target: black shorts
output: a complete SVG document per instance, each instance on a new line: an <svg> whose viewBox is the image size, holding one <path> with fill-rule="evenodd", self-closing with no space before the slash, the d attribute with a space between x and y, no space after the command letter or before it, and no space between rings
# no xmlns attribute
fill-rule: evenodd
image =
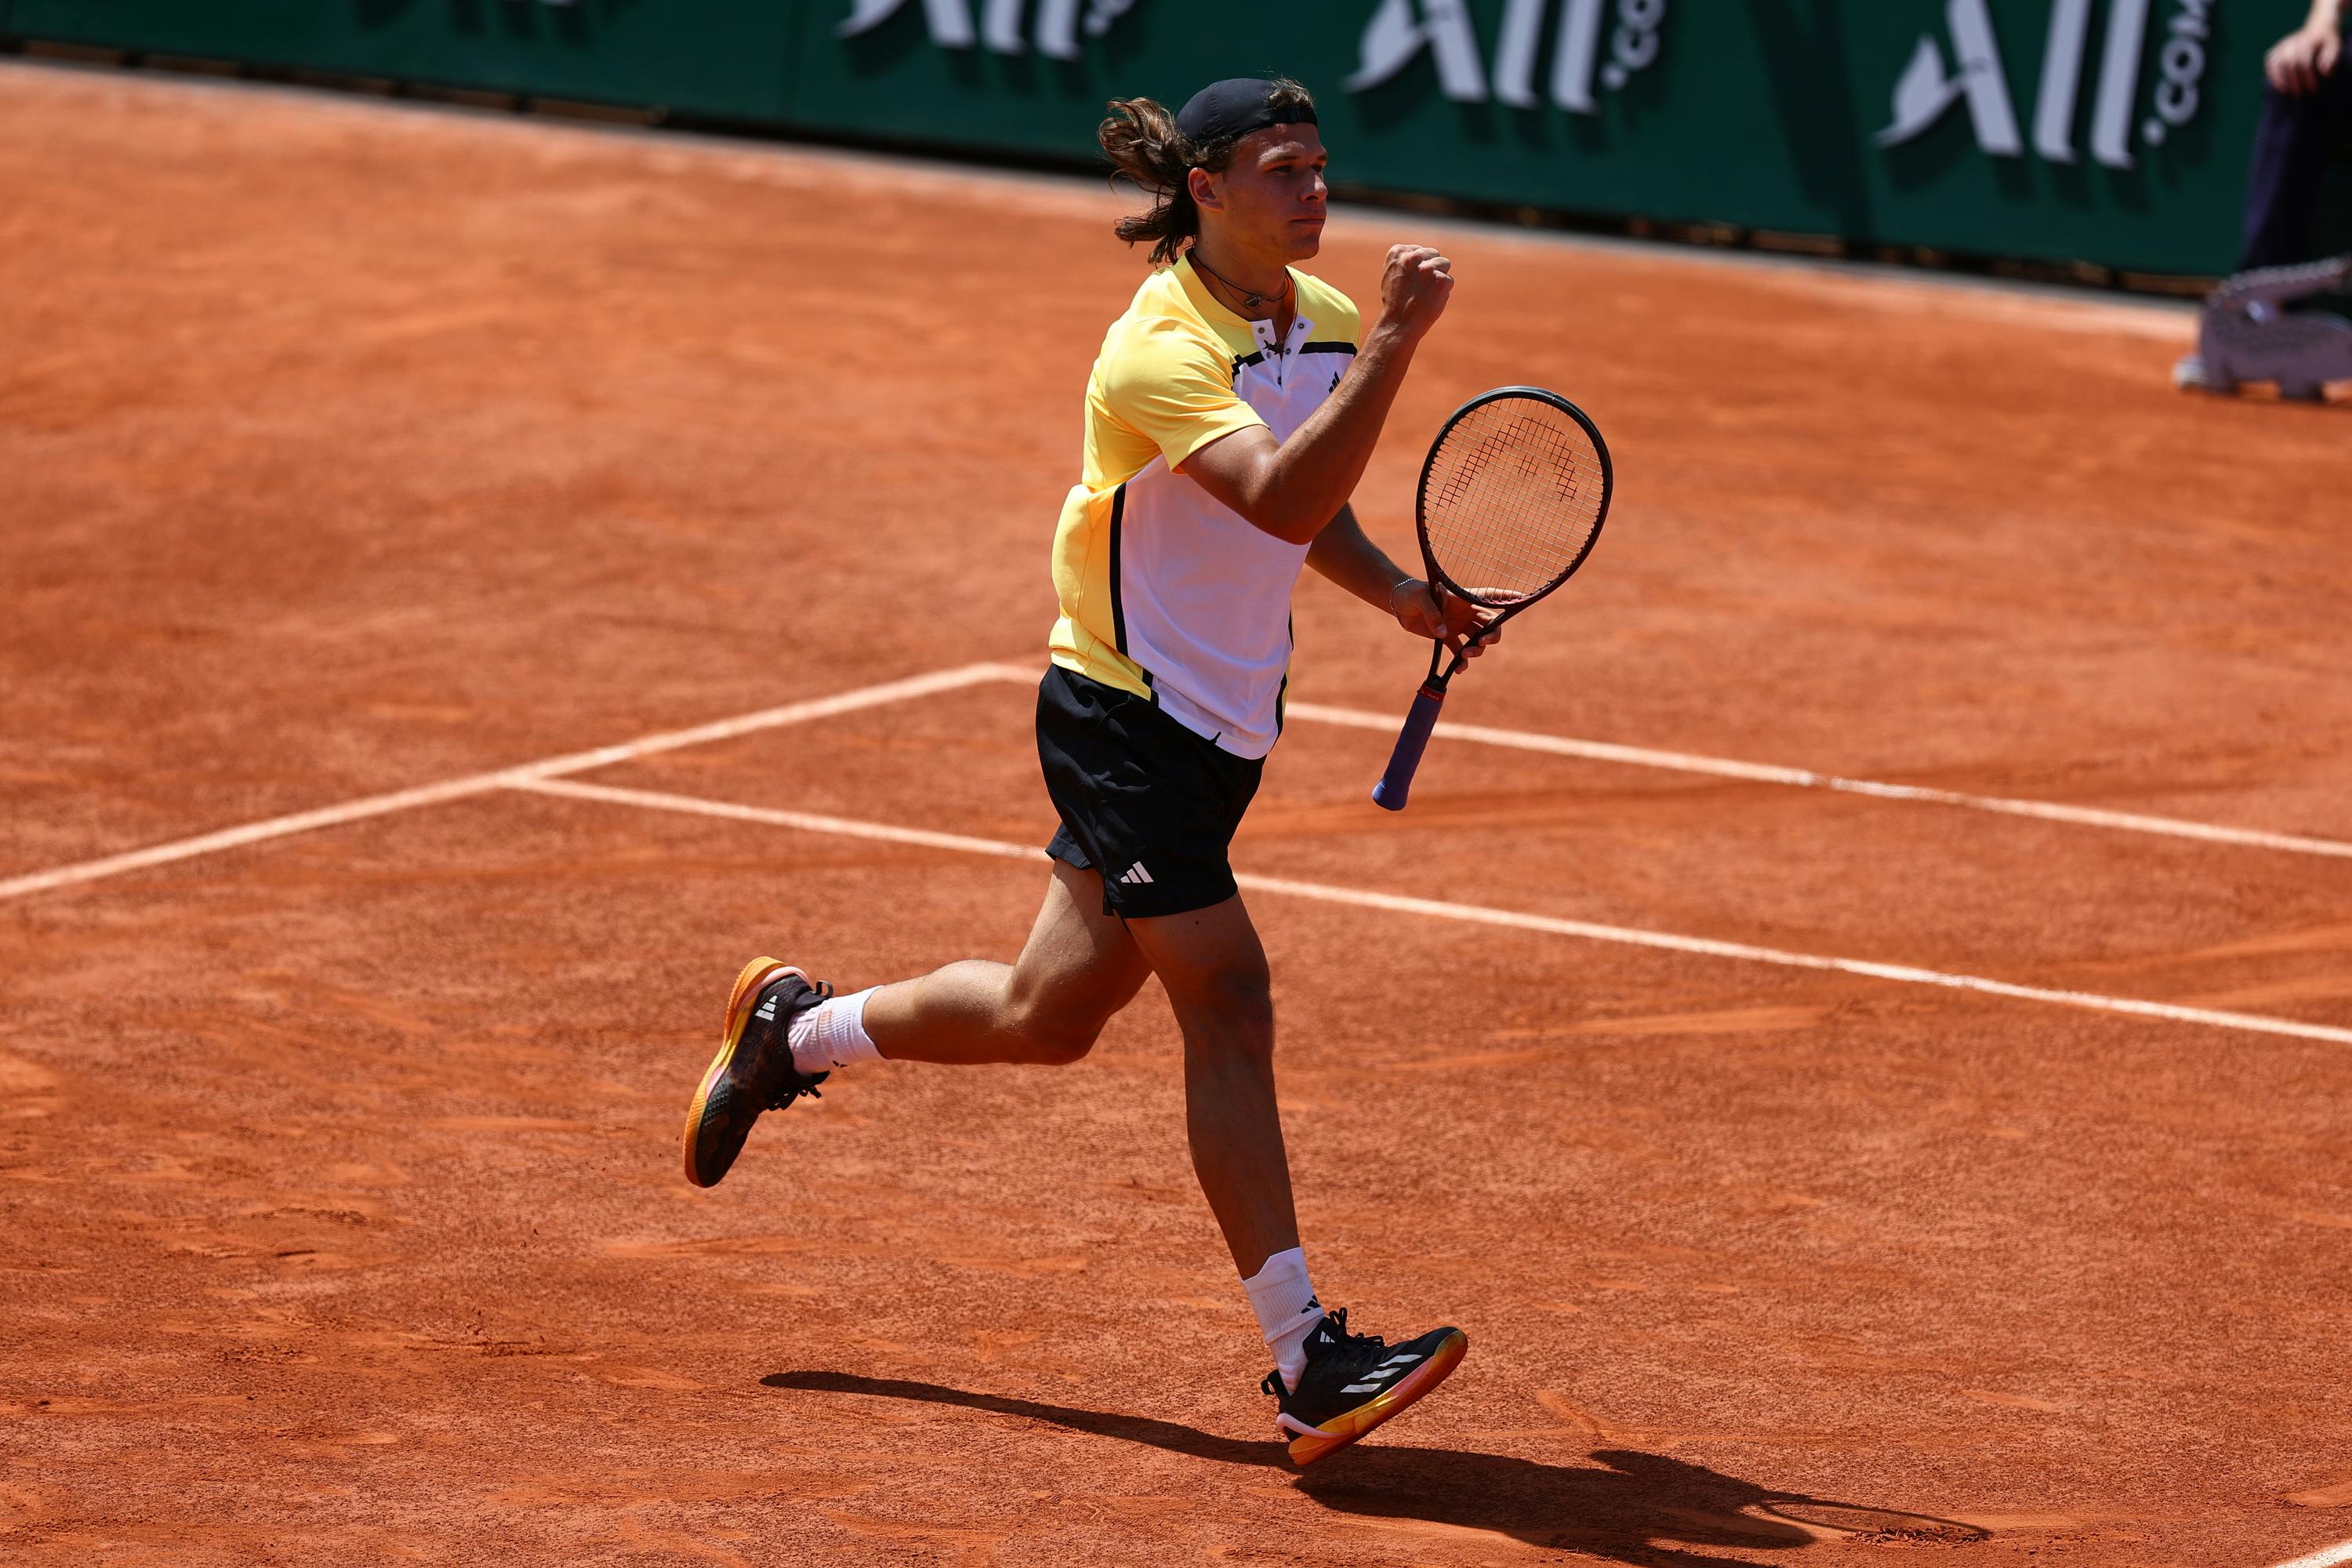
<svg viewBox="0 0 2352 1568"><path fill-rule="evenodd" d="M1231 840L1258 786L1265 763L1226 753L1145 700L1054 665L1041 683L1037 713L1038 748L1047 787L1063 824L1046 848L1054 858L1102 875L1105 913L1137 918L1176 914L1209 907L1233 897L1237 889L1227 855Z"/></svg>

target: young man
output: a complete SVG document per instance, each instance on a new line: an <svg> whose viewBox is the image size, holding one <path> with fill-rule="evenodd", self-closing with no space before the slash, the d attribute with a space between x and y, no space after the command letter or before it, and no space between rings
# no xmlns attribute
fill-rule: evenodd
<svg viewBox="0 0 2352 1568"><path fill-rule="evenodd" d="M834 1071L880 1058L951 1064L1076 1062L1150 973L1160 976L1181 1029L1192 1163L1277 1365L1265 1384L1300 1465L1352 1441L1436 1386L1464 1355L1466 1336L1446 1326L1391 1347L1319 1306L1299 1243L1272 1071L1274 1027L1266 959L1227 862L1228 847L1280 727L1293 584L1307 565L1424 638L1487 640L1478 611L1403 572L1365 537L1347 505L1418 344L1444 310L1451 263L1429 247L1394 247L1384 266L1381 317L1368 336L1346 297L1288 264L1316 256L1326 215L1325 154L1311 99L1297 83L1243 79L1207 87L1174 116L1149 99L1115 101L1099 136L1120 174L1156 197L1152 209L1117 225L1120 238L1153 240L1155 270L1107 336L1087 386L1082 479L1066 500L1052 553L1060 608L1036 714L1041 763L1061 821L1044 907L1016 963L973 960L845 997L770 957L748 964L730 994L722 1046L692 1100L684 1139L688 1179L707 1187L722 1178L762 1110L787 1107Z"/></svg>

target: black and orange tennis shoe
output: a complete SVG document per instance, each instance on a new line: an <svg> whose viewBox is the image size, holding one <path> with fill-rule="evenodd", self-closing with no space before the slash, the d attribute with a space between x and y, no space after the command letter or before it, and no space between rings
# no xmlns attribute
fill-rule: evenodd
<svg viewBox="0 0 2352 1568"><path fill-rule="evenodd" d="M714 1186L732 1165L756 1120L766 1110L784 1109L803 1095L820 1099L816 1087L828 1074L804 1074L794 1067L788 1042L792 1021L833 994L829 984L810 982L803 971L763 956L744 966L730 993L721 1046L691 1100L685 1127L684 1157L687 1180L699 1187Z"/></svg>
<svg viewBox="0 0 2352 1568"><path fill-rule="evenodd" d="M1277 1428L1288 1435L1291 1461L1303 1468L1356 1441L1435 1389L1450 1374L1467 1351L1467 1336L1456 1327L1439 1328L1392 1348L1377 1336L1347 1332L1345 1308L1328 1313L1305 1342L1308 1360L1295 1389L1285 1388L1278 1371L1268 1375L1260 1387L1278 1399Z"/></svg>

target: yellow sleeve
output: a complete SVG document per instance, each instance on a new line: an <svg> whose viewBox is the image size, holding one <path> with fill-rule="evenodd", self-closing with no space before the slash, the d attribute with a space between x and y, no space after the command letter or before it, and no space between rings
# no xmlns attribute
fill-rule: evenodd
<svg viewBox="0 0 2352 1568"><path fill-rule="evenodd" d="M1103 400L1112 416L1158 447L1172 471L1208 443L1265 420L1234 392L1232 361L1221 343L1203 336L1199 330L1171 317L1139 320L1106 361L1102 381Z"/></svg>

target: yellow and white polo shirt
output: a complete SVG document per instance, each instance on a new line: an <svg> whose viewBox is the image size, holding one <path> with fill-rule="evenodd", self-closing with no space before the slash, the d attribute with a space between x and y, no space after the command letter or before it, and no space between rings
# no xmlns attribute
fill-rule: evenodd
<svg viewBox="0 0 2352 1568"><path fill-rule="evenodd" d="M1277 343L1272 321L1245 320L1220 303L1184 258L1146 279L1129 309L1109 329L1087 384L1082 479L1067 495L1055 533L1052 567L1061 611L1049 643L1055 664L1146 699L1224 751L1248 759L1266 755L1277 736L1291 647L1290 597L1308 549L1265 534L1181 473L1184 461L1212 440L1259 423L1286 441L1330 394L1358 350L1360 317L1350 300L1318 279L1292 269L1297 314L1286 340Z"/></svg>

